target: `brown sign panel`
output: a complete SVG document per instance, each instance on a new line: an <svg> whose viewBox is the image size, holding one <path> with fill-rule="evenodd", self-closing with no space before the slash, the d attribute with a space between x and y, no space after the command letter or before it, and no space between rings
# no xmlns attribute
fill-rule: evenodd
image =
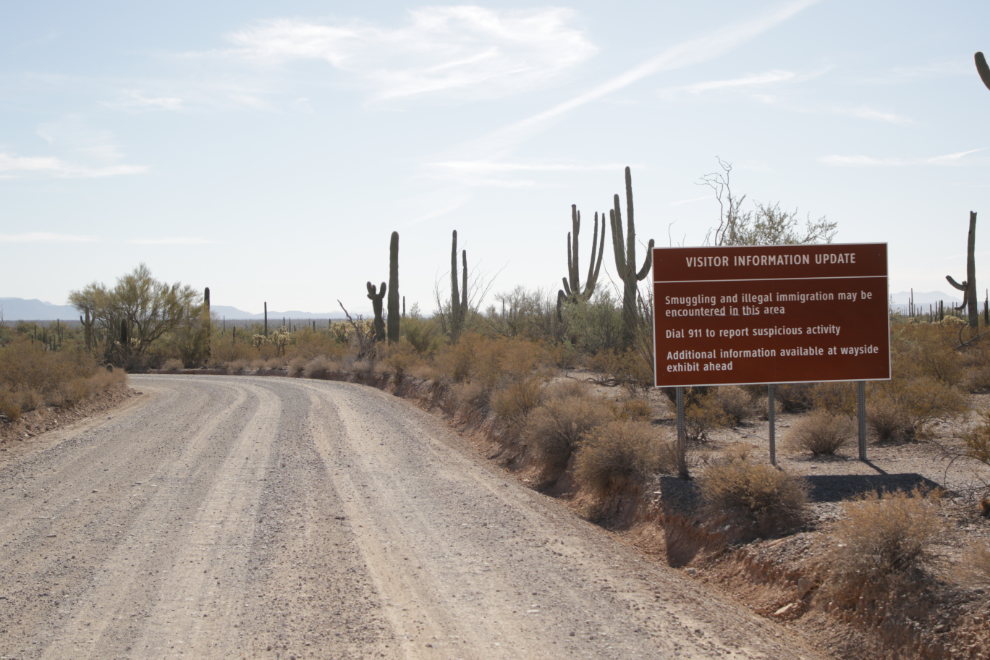
<svg viewBox="0 0 990 660"><path fill-rule="evenodd" d="M653 254L655 314L654 318L656 386L684 386L890 379L886 244L829 244L825 245L679 248L656 248Z"/></svg>

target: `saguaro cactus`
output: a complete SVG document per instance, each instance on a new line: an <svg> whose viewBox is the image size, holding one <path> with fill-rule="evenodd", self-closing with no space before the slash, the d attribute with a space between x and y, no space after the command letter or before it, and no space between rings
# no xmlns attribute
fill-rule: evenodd
<svg viewBox="0 0 990 660"><path fill-rule="evenodd" d="M375 286L370 282L367 282L368 298L372 300L374 315L375 341L384 341L386 337L385 323L383 317L383 299L386 292L386 282L381 283L380 291L376 292Z"/></svg>
<svg viewBox="0 0 990 660"><path fill-rule="evenodd" d="M84 316L79 317L83 325L84 337L84 341L87 352L92 351L92 321L90 316L89 307L84 308Z"/></svg>
<svg viewBox="0 0 990 660"><path fill-rule="evenodd" d="M267 337L268 335L268 319L267 306L267 302L264 302L264 336Z"/></svg>
<svg viewBox="0 0 990 660"><path fill-rule="evenodd" d="M983 82L988 89L990 89L990 68L982 52L975 52L975 61L977 70Z"/></svg>
<svg viewBox="0 0 990 660"><path fill-rule="evenodd" d="M211 334L212 330L211 325L211 315L210 288L206 287L204 291L204 317L206 333L205 340L205 360L209 361L211 354Z"/></svg>
<svg viewBox="0 0 990 660"><path fill-rule="evenodd" d="M466 250L462 250L462 281L463 285L459 292L458 283L457 256L457 233L455 229L452 233L451 274L451 294L450 317L451 338L456 341L462 332L467 312L468 302L468 274L466 256Z"/></svg>
<svg viewBox="0 0 990 660"><path fill-rule="evenodd" d="M637 272L635 268L636 254L634 211L630 167L625 167L625 179L627 210L627 232L623 233L620 201L619 194L614 195L614 209L610 210L610 221L615 260L617 272L624 284L623 307L623 326L622 347L627 348L633 343L638 322L637 301L637 283L646 277L652 265L652 251L654 247L654 239L649 240L646 258L641 269Z"/></svg>
<svg viewBox="0 0 990 660"><path fill-rule="evenodd" d="M603 215L601 239L598 239L598 212L595 213L591 258L586 282L583 289L581 285L579 265L579 235L581 219L580 212L576 209L576 205L572 205L572 232L567 235L568 277L562 278L564 288L558 292L558 315L563 301L584 302L591 298L599 275L604 248L605 230Z"/></svg>
<svg viewBox="0 0 990 660"><path fill-rule="evenodd" d="M946 276L947 281L956 289L963 291L963 304L959 306L958 310L968 307L968 323L974 330L978 329L979 321L979 314L976 284L975 249L976 212L971 212L968 236L967 259L967 280L959 284L950 276Z"/></svg>
<svg viewBox="0 0 990 660"><path fill-rule="evenodd" d="M120 324L120 331L119 335L121 344L125 353L127 352L128 346L128 330L126 320L121 319Z"/></svg>
<svg viewBox="0 0 990 660"><path fill-rule="evenodd" d="M400 330L399 281L398 267L399 245L399 234L393 230L391 234L389 268L388 303L387 333L389 343L399 342Z"/></svg>

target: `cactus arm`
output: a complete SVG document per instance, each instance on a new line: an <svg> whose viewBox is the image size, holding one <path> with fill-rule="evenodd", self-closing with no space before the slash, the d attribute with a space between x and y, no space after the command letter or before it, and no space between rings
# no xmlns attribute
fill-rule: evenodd
<svg viewBox="0 0 990 660"><path fill-rule="evenodd" d="M627 270L626 265L625 254L623 246L624 241L619 196L615 194L614 199L615 208L609 211L614 256L619 277L624 278Z"/></svg>
<svg viewBox="0 0 990 660"><path fill-rule="evenodd" d="M626 238L627 244L626 259L628 271L631 275L635 270L636 253L635 232L633 198L632 192L631 173L630 167L625 167L625 179L627 206L627 234Z"/></svg>
<svg viewBox="0 0 990 660"><path fill-rule="evenodd" d="M648 274L652 266L652 252L654 248L654 240L650 238L648 246L647 254L642 268L636 276L639 281L643 281Z"/></svg>
<svg viewBox="0 0 990 660"><path fill-rule="evenodd" d="M988 89L990 89L990 69L982 52L975 52L975 61L977 70L983 82Z"/></svg>
<svg viewBox="0 0 990 660"><path fill-rule="evenodd" d="M955 288L962 291L966 291L967 287L967 283L965 282L962 284L957 283L951 276L946 276L946 280Z"/></svg>
<svg viewBox="0 0 990 660"><path fill-rule="evenodd" d="M461 300L461 313L462 317L466 316L468 300L468 272L466 256L466 250L462 250L462 264L463 266Z"/></svg>
<svg viewBox="0 0 990 660"><path fill-rule="evenodd" d="M566 297L569 298L572 296L572 291L569 285L567 278L562 278L563 285L564 289L563 291Z"/></svg>
<svg viewBox="0 0 990 660"><path fill-rule="evenodd" d="M572 234L568 234L568 268L571 288L574 292L578 292L580 288L579 247L580 216L580 212L576 209L576 205L572 204ZM573 250L573 261L570 255Z"/></svg>
<svg viewBox="0 0 990 660"><path fill-rule="evenodd" d="M596 212L594 220L595 221L594 228L592 246L591 261L586 285L582 297L586 300L590 299L596 286L597 281L600 271L601 263L604 250L605 227L603 215L602 220L600 246L598 236L598 213Z"/></svg>

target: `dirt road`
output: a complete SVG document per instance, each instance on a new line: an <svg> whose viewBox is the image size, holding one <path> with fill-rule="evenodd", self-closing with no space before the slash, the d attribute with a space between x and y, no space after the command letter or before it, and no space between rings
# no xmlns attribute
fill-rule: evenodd
<svg viewBox="0 0 990 660"><path fill-rule="evenodd" d="M144 394L123 408L0 453L0 658L727 658L818 658L801 640L662 566L648 562L553 501L523 487L470 453L439 421L404 401L370 388L331 382L245 377L137 376L130 383Z"/></svg>

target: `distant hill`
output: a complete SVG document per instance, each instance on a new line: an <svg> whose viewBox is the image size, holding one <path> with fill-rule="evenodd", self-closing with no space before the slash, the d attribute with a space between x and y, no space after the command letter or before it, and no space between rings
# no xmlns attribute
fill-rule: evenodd
<svg viewBox="0 0 990 660"><path fill-rule="evenodd" d="M32 320L43 321L61 320L65 321L78 320L80 313L70 305L56 305L35 299L9 298L0 298L0 307L4 321Z"/></svg>
<svg viewBox="0 0 990 660"><path fill-rule="evenodd" d="M35 321L78 321L80 314L72 305L57 305L35 299L30 300L10 297L0 298L0 308L4 321L30 320ZM309 319L330 319L339 320L345 318L343 312L320 312L316 313L294 310L285 312L279 311L269 311L269 321L283 318L296 320ZM265 318L263 313L253 314L231 306L213 305L210 310L217 317L235 320L259 320ZM370 315L370 310L359 309L351 312L354 315L359 314Z"/></svg>
<svg viewBox="0 0 990 660"><path fill-rule="evenodd" d="M924 292L914 291L914 301L916 305L925 304L933 304L939 301L943 301L947 304L951 302L958 304L962 303L962 298L957 294L947 294L940 291ZM908 304L911 294L908 290L891 294L894 304Z"/></svg>

